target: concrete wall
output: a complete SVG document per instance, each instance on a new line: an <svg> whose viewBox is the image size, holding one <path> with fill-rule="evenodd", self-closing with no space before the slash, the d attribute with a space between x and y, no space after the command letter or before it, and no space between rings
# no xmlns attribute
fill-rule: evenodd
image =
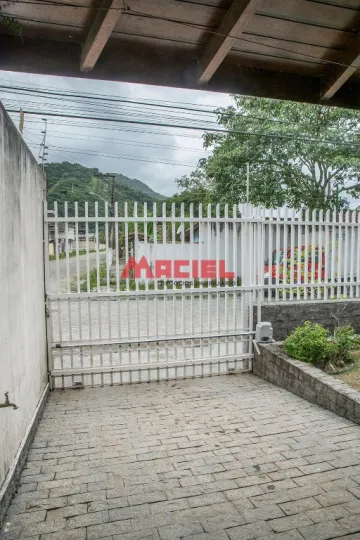
<svg viewBox="0 0 360 540"><path fill-rule="evenodd" d="M45 186L45 180L35 160L12 122L0 104L0 402L4 402L4 393L8 390L10 401L18 405L18 409L0 408L0 495L2 495L9 478L8 474L29 427L47 383L46 325L44 307L43 259L42 242L43 217L42 204Z"/></svg>
<svg viewBox="0 0 360 540"><path fill-rule="evenodd" d="M339 380L310 365L288 357L279 345L266 345L258 344L260 355L254 350L253 370L254 374L295 394L349 419L360 424L360 393Z"/></svg>
<svg viewBox="0 0 360 540"><path fill-rule="evenodd" d="M321 323L332 332L337 324L337 320L344 325L351 324L360 335L360 300L334 300L330 301L283 302L263 304L261 310L261 320L271 322L274 330L274 339L277 341L283 341L291 331L306 321ZM255 307L255 322L257 319L257 313Z"/></svg>

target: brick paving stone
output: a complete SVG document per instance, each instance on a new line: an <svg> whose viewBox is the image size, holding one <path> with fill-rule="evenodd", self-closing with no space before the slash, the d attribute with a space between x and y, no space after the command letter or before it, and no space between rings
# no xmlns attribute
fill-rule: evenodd
<svg viewBox="0 0 360 540"><path fill-rule="evenodd" d="M360 451L354 449L360 439L360 427L249 374L208 378L84 390L80 393L68 391L51 393L20 481L19 491L9 508L2 530L8 540L201 540L324 540L330 534L353 540L360 537Z"/></svg>
<svg viewBox="0 0 360 540"><path fill-rule="evenodd" d="M355 500L356 500L356 497L346 490L329 492L328 493L315 496L314 497L323 507L336 505L337 504L341 504Z"/></svg>
<svg viewBox="0 0 360 540"><path fill-rule="evenodd" d="M244 517L246 522L248 523L265 520L263 521L271 520L276 518L285 517L285 514L279 506L275 505L265 505L259 508L247 509L242 509L241 513Z"/></svg>
<svg viewBox="0 0 360 540"><path fill-rule="evenodd" d="M284 533L272 533L266 536L256 537L256 540L304 540L304 538L297 530L293 530L291 531L287 531Z"/></svg>
<svg viewBox="0 0 360 540"><path fill-rule="evenodd" d="M351 514L360 514L360 500L358 499L347 503L343 504L343 508L344 508Z"/></svg>
<svg viewBox="0 0 360 540"><path fill-rule="evenodd" d="M190 523L188 524L178 524L161 527L158 528L158 530L161 540L175 540L183 538L187 536L199 533L203 533L204 529L200 523Z"/></svg>
<svg viewBox="0 0 360 540"><path fill-rule="evenodd" d="M163 501L149 504L150 513L162 513L166 512L179 511L190 507L189 506L188 497L183 499L177 499L169 501Z"/></svg>
<svg viewBox="0 0 360 540"><path fill-rule="evenodd" d="M110 538L103 540L161 540L157 529L155 528L153 529L145 529L122 534L120 535L114 535Z"/></svg>
<svg viewBox="0 0 360 540"><path fill-rule="evenodd" d="M109 520L109 511L100 511L98 512L94 512L86 514L83 514L67 519L67 524L66 522L68 528L73 528L84 527L103 523L107 523Z"/></svg>
<svg viewBox="0 0 360 540"><path fill-rule="evenodd" d="M244 525L237 527L225 529L230 539L231 540L248 540L259 537L263 536L267 538L272 532L272 530L267 522L263 521L259 521L254 523Z"/></svg>
<svg viewBox="0 0 360 540"><path fill-rule="evenodd" d="M216 516L209 517L200 521L205 531L208 532L218 531L229 528L239 526L245 524L245 518L239 513L235 512L233 513L228 513L224 515L221 514Z"/></svg>
<svg viewBox="0 0 360 540"><path fill-rule="evenodd" d="M355 533L355 532L359 533L359 537L360 535L360 515L352 515L354 516L345 517L338 520L338 524L345 528L348 532Z"/></svg>
<svg viewBox="0 0 360 540"><path fill-rule="evenodd" d="M305 511L306 515L315 523L320 523L325 521L330 518L337 520L343 517L346 517L353 513L357 513L351 511L351 508L346 508L347 505L335 505L330 507L320 508L315 510ZM360 507L360 501L353 501L358 503L358 507ZM347 503L351 505L353 503Z"/></svg>
<svg viewBox="0 0 360 540"><path fill-rule="evenodd" d="M360 537L358 533L354 533L356 534L347 534L344 536L335 536L330 540L336 540L339 538L341 538L341 540L359 540Z"/></svg>
<svg viewBox="0 0 360 540"><path fill-rule="evenodd" d="M78 528L73 530L63 530L55 533L45 534L41 535L41 540L86 540L86 527L82 528Z"/></svg>
<svg viewBox="0 0 360 540"><path fill-rule="evenodd" d="M163 492L159 492L153 491L155 492L143 493L144 494L139 493L138 495L133 495L129 496L128 500L130 505L140 505L146 503L152 503L159 502L167 500L167 495Z"/></svg>
<svg viewBox="0 0 360 540"><path fill-rule="evenodd" d="M282 511L287 515L298 514L296 513L304 512L307 510L312 510L316 509L321 508L320 504L312 497L309 497L304 499L299 499L295 501L279 504Z"/></svg>
<svg viewBox="0 0 360 540"><path fill-rule="evenodd" d="M40 537L40 535L33 536L29 537L30 536L24 536L20 535L19 540L41 540Z"/></svg>
<svg viewBox="0 0 360 540"><path fill-rule="evenodd" d="M256 537L256 540L304 540L304 538L297 530L293 530L291 531L287 531L283 533L272 533L265 536Z"/></svg>
<svg viewBox="0 0 360 540"><path fill-rule="evenodd" d="M229 538L226 532L222 530L223 531L220 530L213 533L202 533L194 534L189 536L185 536L181 537L181 540L229 540Z"/></svg>
<svg viewBox="0 0 360 540"><path fill-rule="evenodd" d="M59 519L51 520L47 521L43 521L39 523L30 524L23 527L23 532L29 536L39 534L41 535L60 531L64 530L66 525L66 521L63 517Z"/></svg>
<svg viewBox="0 0 360 540"><path fill-rule="evenodd" d="M143 504L141 505L133 506L129 506L122 508L118 508L109 510L110 521L118 521L126 519L142 518L150 514L149 504Z"/></svg>
<svg viewBox="0 0 360 540"><path fill-rule="evenodd" d="M303 536L307 540L332 540L334 537L344 535L349 531L344 527L334 520L329 519L325 522L316 524L305 527L299 527L299 531Z"/></svg>
<svg viewBox="0 0 360 540"><path fill-rule="evenodd" d="M46 516L46 512L47 511L43 510L38 511L21 513L13 515L9 520L13 525L18 526L24 526L28 524L40 523L45 521Z"/></svg>
<svg viewBox="0 0 360 540"><path fill-rule="evenodd" d="M123 521L106 523L99 525L95 525L87 527L87 540L97 540L105 538L111 536L115 535L119 535L132 531L131 520L121 520Z"/></svg>
<svg viewBox="0 0 360 540"><path fill-rule="evenodd" d="M272 529L276 532L282 532L302 527L307 525L311 525L312 523L311 519L307 517L304 513L301 513L289 516L272 520L269 523Z"/></svg>
<svg viewBox="0 0 360 540"><path fill-rule="evenodd" d="M213 505L211 504L226 502L227 499L223 493L217 492L219 493L216 493L208 494L196 497L189 497L188 501L191 507L195 507Z"/></svg>

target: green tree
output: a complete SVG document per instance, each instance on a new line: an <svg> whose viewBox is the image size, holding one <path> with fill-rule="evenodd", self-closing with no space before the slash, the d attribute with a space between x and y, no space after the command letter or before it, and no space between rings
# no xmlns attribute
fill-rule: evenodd
<svg viewBox="0 0 360 540"><path fill-rule="evenodd" d="M198 163L203 186L214 200L231 204L246 201L246 162L250 163L250 203L270 207L286 205L297 208L304 206L313 209L339 209L347 207L349 199L360 195L360 133L359 112L336 108L241 96L234 96L234 105L218 110L218 121L225 131L208 133L204 135L204 147L213 151L211 157ZM185 191L191 188L191 175L186 182L182 181Z"/></svg>
<svg viewBox="0 0 360 540"><path fill-rule="evenodd" d="M204 160L200 160L198 168L191 172L189 176L185 175L175 180L180 190L181 191L167 200L167 212L170 217L173 203L175 203L175 215L179 216L181 211L181 204L184 203L184 211L185 215L189 215L190 205L193 204L194 217L198 216L199 204L202 203L203 207L203 212L206 212L207 205L212 202L212 196L203 167Z"/></svg>

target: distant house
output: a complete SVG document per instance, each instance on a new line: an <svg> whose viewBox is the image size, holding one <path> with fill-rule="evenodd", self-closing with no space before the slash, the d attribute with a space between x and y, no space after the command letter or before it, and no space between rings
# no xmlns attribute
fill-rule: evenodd
<svg viewBox="0 0 360 540"><path fill-rule="evenodd" d="M55 228L56 223L49 223L48 226L49 255L56 255L56 237L57 235L58 246L58 250L59 254L66 253L66 252L71 253L73 249L73 245L75 241L75 227L70 225L69 224L66 231L66 223L57 223L57 234ZM53 218L54 212L50 210L48 213L48 215Z"/></svg>

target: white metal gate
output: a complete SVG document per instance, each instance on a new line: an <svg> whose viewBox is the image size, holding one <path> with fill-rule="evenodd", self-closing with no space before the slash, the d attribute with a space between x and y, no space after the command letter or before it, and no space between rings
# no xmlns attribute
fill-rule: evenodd
<svg viewBox="0 0 360 540"><path fill-rule="evenodd" d="M123 384L190 377L207 376L251 369L253 330L253 305L256 300L258 283L263 283L263 263L261 250L254 248L262 244L262 218L250 207L191 206L187 211L183 205L154 204L150 206L133 203L115 204L114 208L96 203L55 203L52 211L45 206L45 242L46 294L49 319L50 352L50 373L53 388L71 387L80 384L87 386Z"/></svg>

